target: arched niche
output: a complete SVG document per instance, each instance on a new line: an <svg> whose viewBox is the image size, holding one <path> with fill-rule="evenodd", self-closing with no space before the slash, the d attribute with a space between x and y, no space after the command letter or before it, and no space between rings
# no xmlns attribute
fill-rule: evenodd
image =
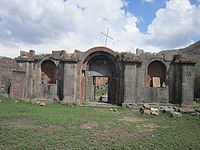
<svg viewBox="0 0 200 150"><path fill-rule="evenodd" d="M149 87L165 87L166 70L166 67L164 63L160 61L154 60L156 61L152 61L148 66L147 73L147 79Z"/></svg>
<svg viewBox="0 0 200 150"><path fill-rule="evenodd" d="M43 83L56 84L56 78L55 80L56 70L56 64L51 60L45 60L41 63L41 67L42 77L41 82Z"/></svg>

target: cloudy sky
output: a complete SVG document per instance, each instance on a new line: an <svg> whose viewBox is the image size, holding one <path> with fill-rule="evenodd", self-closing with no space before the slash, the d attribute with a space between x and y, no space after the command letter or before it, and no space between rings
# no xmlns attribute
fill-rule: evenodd
<svg viewBox="0 0 200 150"><path fill-rule="evenodd" d="M19 55L19 51L22 50L27 51L31 49L36 50L37 53L48 53L52 50L67 50L67 52L72 52L76 49L83 51L95 46L104 46L105 38L101 33L102 32L106 33L108 27L109 29L109 35L114 39L112 40L108 39L107 47L108 47L116 51L130 51L135 52L135 48L140 48L146 51L157 52L160 50L184 47L196 41L200 40L200 0L0 0L0 55L14 57Z"/></svg>

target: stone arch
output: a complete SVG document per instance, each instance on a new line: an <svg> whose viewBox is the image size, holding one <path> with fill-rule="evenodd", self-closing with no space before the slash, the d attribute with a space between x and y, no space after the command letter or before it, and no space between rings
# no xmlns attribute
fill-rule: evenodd
<svg viewBox="0 0 200 150"><path fill-rule="evenodd" d="M40 82L45 83L56 84L56 64L51 60L45 60L41 62L41 67L42 77L42 81Z"/></svg>
<svg viewBox="0 0 200 150"><path fill-rule="evenodd" d="M81 100L84 101L93 101L94 95L92 95L93 93L94 88L92 84L93 84L94 77L108 77L109 79L108 92L108 102L114 104L119 104L119 92L117 92L119 89L119 66L115 52L107 48L103 47L97 47L92 49L91 49L86 52L86 55L83 61L82 68L82 82L81 89L82 87L81 94Z"/></svg>
<svg viewBox="0 0 200 150"><path fill-rule="evenodd" d="M162 61L158 60L154 60L150 62L147 69L147 81L149 86L152 87L153 87L154 83L152 82L159 82L161 83L157 83L156 87L165 87L166 77L166 66ZM157 81L154 81L154 79L157 79Z"/></svg>

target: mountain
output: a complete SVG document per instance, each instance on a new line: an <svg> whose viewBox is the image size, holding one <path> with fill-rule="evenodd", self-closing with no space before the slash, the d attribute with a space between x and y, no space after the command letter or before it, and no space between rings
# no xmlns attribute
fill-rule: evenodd
<svg viewBox="0 0 200 150"><path fill-rule="evenodd" d="M183 57L190 58L198 60L200 60L200 41L196 42L184 48L179 49L169 50L160 51L159 53L164 54L181 54Z"/></svg>

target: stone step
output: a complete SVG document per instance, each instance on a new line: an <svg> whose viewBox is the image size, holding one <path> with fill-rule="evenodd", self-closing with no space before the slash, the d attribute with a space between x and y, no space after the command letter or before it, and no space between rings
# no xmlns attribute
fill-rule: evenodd
<svg viewBox="0 0 200 150"><path fill-rule="evenodd" d="M98 106L111 107L115 107L117 106L109 103L97 102L84 102L84 105L91 106Z"/></svg>

